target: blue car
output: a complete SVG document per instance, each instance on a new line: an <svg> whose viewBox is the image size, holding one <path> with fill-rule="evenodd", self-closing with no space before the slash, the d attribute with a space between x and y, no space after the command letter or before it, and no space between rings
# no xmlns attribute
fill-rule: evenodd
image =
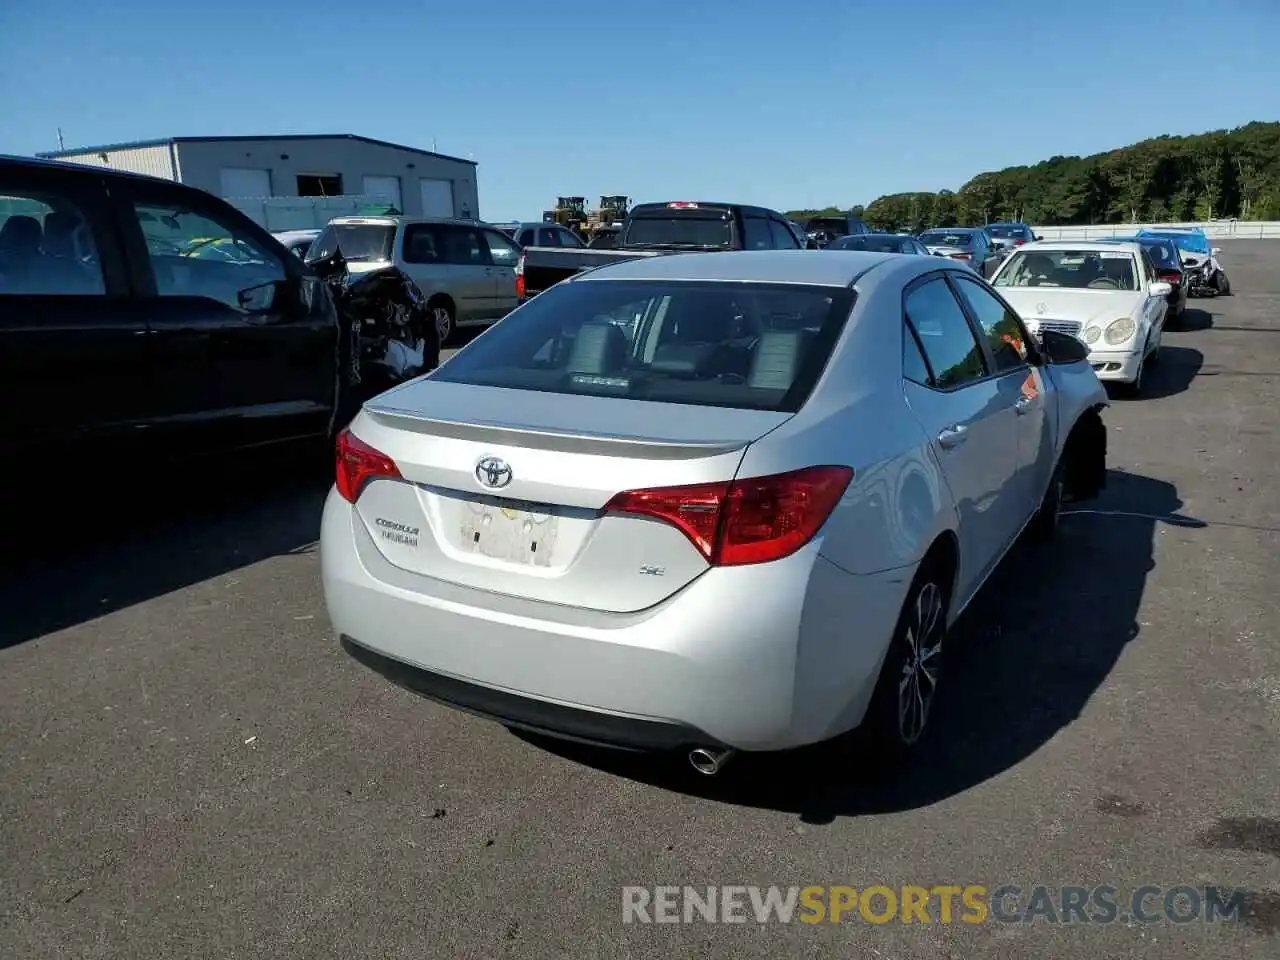
<svg viewBox="0 0 1280 960"><path fill-rule="evenodd" d="M1183 229L1139 230L1137 235L1141 238L1156 238L1171 241L1176 244L1181 253L1183 266L1189 276L1191 295L1198 296L1230 295L1231 291L1229 279L1215 257L1220 253L1220 248L1211 247L1209 239L1200 227Z"/></svg>

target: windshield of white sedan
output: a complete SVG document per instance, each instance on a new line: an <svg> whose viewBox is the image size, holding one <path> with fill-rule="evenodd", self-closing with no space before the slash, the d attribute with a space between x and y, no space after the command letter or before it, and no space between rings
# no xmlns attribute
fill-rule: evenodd
<svg viewBox="0 0 1280 960"><path fill-rule="evenodd" d="M1067 250L1016 252L995 279L993 284L998 287L1056 287L1080 289L1133 291L1139 289L1132 254L1123 251Z"/></svg>
<svg viewBox="0 0 1280 960"><path fill-rule="evenodd" d="M543 292L439 368L431 378L447 382L644 401L794 412L803 404L824 369L853 304L854 293L846 288L760 284L725 284L684 281L597 281L566 282Z"/></svg>

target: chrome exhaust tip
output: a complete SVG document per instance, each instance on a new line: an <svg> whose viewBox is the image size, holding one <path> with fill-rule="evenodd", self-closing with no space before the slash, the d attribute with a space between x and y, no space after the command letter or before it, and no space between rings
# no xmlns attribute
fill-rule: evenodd
<svg viewBox="0 0 1280 960"><path fill-rule="evenodd" d="M689 760L694 769L703 775L710 776L716 775L734 755L734 751L727 749L698 747L690 751Z"/></svg>

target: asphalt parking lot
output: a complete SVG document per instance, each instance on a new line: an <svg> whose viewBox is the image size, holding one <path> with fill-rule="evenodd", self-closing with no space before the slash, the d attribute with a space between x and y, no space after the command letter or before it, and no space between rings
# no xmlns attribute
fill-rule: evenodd
<svg viewBox="0 0 1280 960"><path fill-rule="evenodd" d="M1191 329L1169 333L1145 400L1117 400L1107 415L1112 472L1104 498L1067 518L1052 550L1019 549L992 580L953 638L937 743L910 774L884 780L803 757L741 759L714 780L696 780L686 766L551 744L421 701L346 658L330 633L320 595L315 539L326 483L296 470L179 485L186 496L71 505L29 534L55 546L28 558L22 542L5 561L0 596L0 957L246 958L753 957L1247 958L1274 954L1280 944L1280 451L1280 242L1222 242L1235 296L1194 302ZM1002 924L622 924L623 885L1036 885L1221 885L1248 891L1241 923Z"/></svg>

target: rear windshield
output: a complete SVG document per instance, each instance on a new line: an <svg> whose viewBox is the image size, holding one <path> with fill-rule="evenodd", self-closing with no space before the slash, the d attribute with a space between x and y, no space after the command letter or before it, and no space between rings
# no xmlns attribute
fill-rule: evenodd
<svg viewBox="0 0 1280 960"><path fill-rule="evenodd" d="M824 369L853 304L854 292L846 288L765 284L720 284L695 282L586 280L559 284L542 293L449 360L430 376L439 381L557 393L644 401L792 412L800 409Z"/></svg>
<svg viewBox="0 0 1280 960"><path fill-rule="evenodd" d="M1210 251L1209 243L1205 235L1192 233L1180 234L1149 232L1143 231L1138 235L1143 238L1158 238L1174 242L1179 249L1184 251L1198 253L1207 255Z"/></svg>
<svg viewBox="0 0 1280 960"><path fill-rule="evenodd" d="M733 223L728 211L707 209L689 210L658 208L633 214L627 225L623 246L663 246L732 249L734 236Z"/></svg>
<svg viewBox="0 0 1280 960"><path fill-rule="evenodd" d="M382 261L391 259L395 227L389 224L332 224L325 229L308 250L307 259L313 261L328 258L339 248L344 259L350 261Z"/></svg>
<svg viewBox="0 0 1280 960"><path fill-rule="evenodd" d="M1152 241L1145 237L1142 241L1142 246L1156 266L1180 269L1181 262L1177 252L1176 244L1171 241Z"/></svg>
<svg viewBox="0 0 1280 960"><path fill-rule="evenodd" d="M820 232L846 234L849 229L849 222L843 218L816 218L809 221L807 227L807 233Z"/></svg>
<svg viewBox="0 0 1280 960"><path fill-rule="evenodd" d="M918 237L919 241L927 245L963 247L969 247L973 241L973 234L968 232L954 232L928 231Z"/></svg>
<svg viewBox="0 0 1280 960"><path fill-rule="evenodd" d="M1108 251L1086 250L1033 251L1015 253L1000 271L994 281L995 287L1062 287L1080 289L1133 291L1138 289L1137 275L1132 254L1124 250Z"/></svg>
<svg viewBox="0 0 1280 960"><path fill-rule="evenodd" d="M1017 239L1020 238L1029 238L1030 232L1028 228L1024 226L1008 225L992 225L987 228L990 235L996 238L1004 239L1009 238Z"/></svg>
<svg viewBox="0 0 1280 960"><path fill-rule="evenodd" d="M876 252L899 253L910 253L914 251L914 245L909 237L897 235L865 235L859 235L842 237L833 242L827 249L832 250L860 250Z"/></svg>

